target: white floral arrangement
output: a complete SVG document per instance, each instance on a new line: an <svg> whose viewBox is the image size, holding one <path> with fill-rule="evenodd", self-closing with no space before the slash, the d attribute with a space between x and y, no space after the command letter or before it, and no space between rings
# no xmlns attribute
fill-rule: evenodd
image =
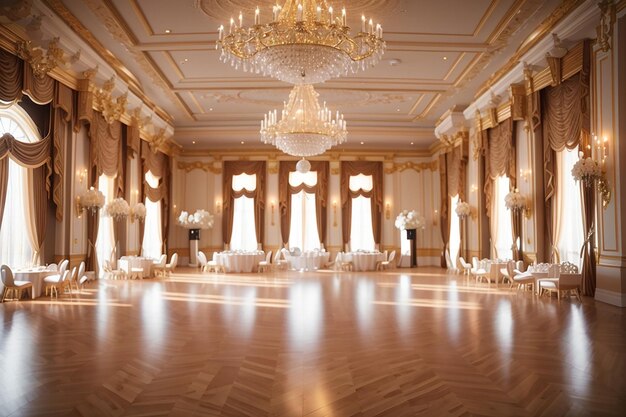
<svg viewBox="0 0 626 417"><path fill-rule="evenodd" d="M574 165L571 172L573 177L576 181L583 181L589 183L594 180L599 179L603 177L601 168L597 162L590 157L584 158L581 151L579 154L579 159Z"/></svg>
<svg viewBox="0 0 626 417"><path fill-rule="evenodd" d="M142 222L145 218L147 213L145 205L140 202L132 206L130 210L130 214L132 219L136 219Z"/></svg>
<svg viewBox="0 0 626 417"><path fill-rule="evenodd" d="M104 214L116 220L124 220L130 213L130 207L128 203L122 198L115 198L110 202L105 205L104 210Z"/></svg>
<svg viewBox="0 0 626 417"><path fill-rule="evenodd" d="M94 189L94 187L90 187L89 189L84 192L80 194L78 198L80 207L83 209L87 209L93 212L97 209L103 207L105 203L105 198L102 192L98 190Z"/></svg>
<svg viewBox="0 0 626 417"><path fill-rule="evenodd" d="M404 210L400 212L395 221L395 227L401 230L412 229L423 229L425 226L425 221L424 217L419 214L416 210Z"/></svg>
<svg viewBox="0 0 626 417"><path fill-rule="evenodd" d="M505 205L507 209L512 210L520 210L524 208L526 204L525 198L519 192L517 188L513 191L508 193L505 197Z"/></svg>
<svg viewBox="0 0 626 417"><path fill-rule="evenodd" d="M189 214L188 212L184 211L181 212L178 219L178 224L185 228L192 229L209 229L213 227L214 220L214 216L206 210L200 209L193 214Z"/></svg>
<svg viewBox="0 0 626 417"><path fill-rule="evenodd" d="M470 216L471 212L471 208L468 202L459 201L456 205L455 211L458 217L462 217L464 218Z"/></svg>

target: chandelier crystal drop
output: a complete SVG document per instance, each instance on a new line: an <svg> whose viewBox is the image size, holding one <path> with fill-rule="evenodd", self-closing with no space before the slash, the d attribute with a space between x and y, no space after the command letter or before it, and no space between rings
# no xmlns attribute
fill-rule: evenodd
<svg viewBox="0 0 626 417"><path fill-rule="evenodd" d="M326 102L321 107L318 100L318 94L311 85L295 85L289 95L289 101L285 103L279 121L277 110L270 111L261 123L261 139L264 143L273 145L287 154L300 157L307 157L322 154L333 146L339 145L347 141L346 121L338 111L334 114L326 107Z"/></svg>
<svg viewBox="0 0 626 417"><path fill-rule="evenodd" d="M262 24L261 12L257 6L255 13L253 26L245 27L241 11L238 20L231 18L227 32L223 25L219 27L216 49L221 49L221 60L247 72L260 73L293 84L314 84L321 83L329 79L362 71L378 63L385 50L382 26L361 15L361 30L352 37L347 23L346 8L336 11L323 0L286 0L283 7L274 4L270 20Z"/></svg>

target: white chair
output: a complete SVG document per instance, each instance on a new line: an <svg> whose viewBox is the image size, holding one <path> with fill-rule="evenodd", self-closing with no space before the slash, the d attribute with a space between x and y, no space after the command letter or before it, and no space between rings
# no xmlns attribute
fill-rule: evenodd
<svg viewBox="0 0 626 417"><path fill-rule="evenodd" d="M226 272L226 268L221 264L217 261L218 256L218 252L214 252L212 260L208 262L207 263L206 271L209 272L213 272L218 273L220 272L224 273Z"/></svg>
<svg viewBox="0 0 626 417"><path fill-rule="evenodd" d="M58 298L59 288L63 294L65 289L69 285L70 271L66 270L60 277L60 279L58 275L49 276L44 278L45 292L47 296L49 292L51 300L53 297ZM69 295L72 294L70 289ZM74 272L75 274L75 267Z"/></svg>
<svg viewBox="0 0 626 417"><path fill-rule="evenodd" d="M200 266L200 270L204 273L207 269L207 258L205 254L201 251L198 251L197 256L198 262Z"/></svg>
<svg viewBox="0 0 626 417"><path fill-rule="evenodd" d="M85 283L89 282L89 278L85 273L86 266L84 261L81 261L78 272L77 277L77 278L80 290L81 289L83 288Z"/></svg>
<svg viewBox="0 0 626 417"><path fill-rule="evenodd" d="M394 249L390 254L388 259L387 260L378 262L376 266L376 270L383 270L387 268L391 265L393 265L392 263L394 260L396 255L396 251Z"/></svg>
<svg viewBox="0 0 626 417"><path fill-rule="evenodd" d="M32 292L33 286L31 282L27 281L15 281L13 275L12 271L8 265L2 265L0 271L1 275L1 279L4 285L4 288L2 296L2 301L3 303L8 295L14 293L14 297L16 297L11 300L19 300L22 295L22 291L26 290L28 294L32 297Z"/></svg>
<svg viewBox="0 0 626 417"><path fill-rule="evenodd" d="M271 262L272 256L272 252L271 250L266 253L266 255L265 260L261 261L259 261L257 269L259 273L264 272L271 270L272 266Z"/></svg>
<svg viewBox="0 0 626 417"><path fill-rule="evenodd" d="M580 289L582 285L582 274L578 273L578 267L568 262L565 262L560 265L556 264L551 267L549 271L549 278L538 279L537 283L540 296L545 292L549 294L553 292L557 292L557 299L560 300L562 292L569 296L573 295L576 296L579 301L582 301Z"/></svg>
<svg viewBox="0 0 626 417"><path fill-rule="evenodd" d="M162 254L159 259L159 260L154 262L153 268L153 272L155 277L163 275L165 270L167 260L167 256L166 254Z"/></svg>
<svg viewBox="0 0 626 417"><path fill-rule="evenodd" d="M174 253L170 259L170 263L166 264L164 270L163 269L164 276L170 276L172 272L176 269L178 258L178 254Z"/></svg>
<svg viewBox="0 0 626 417"><path fill-rule="evenodd" d="M104 277L106 278L118 280L116 279L126 279L127 275L125 271L118 269L113 269L111 266L110 261L104 261L103 264L103 270L105 274Z"/></svg>
<svg viewBox="0 0 626 417"><path fill-rule="evenodd" d="M65 259L64 261L63 259L59 265L58 270L61 275L67 270L69 264L69 260Z"/></svg>
<svg viewBox="0 0 626 417"><path fill-rule="evenodd" d="M58 269L58 265L56 263L52 263L48 265L47 265L45 269L47 271L57 271Z"/></svg>
<svg viewBox="0 0 626 417"><path fill-rule="evenodd" d="M464 258L463 257L459 257L459 262L461 267L461 271L466 277L467 282L469 285L469 279L471 275L471 272L472 266L470 263L466 262Z"/></svg>
<svg viewBox="0 0 626 417"><path fill-rule="evenodd" d="M290 252L286 249L284 248L276 252L274 258L272 268L278 270L287 270L289 267L289 263L285 258L285 254ZM283 259L280 259L282 255Z"/></svg>
<svg viewBox="0 0 626 417"><path fill-rule="evenodd" d="M509 288L512 290L513 286L517 286L519 284L514 280L515 272L514 273L515 269L516 262L512 260L511 260L509 261L508 261L505 268L501 268L500 271L499 271L502 277L503 284L505 280L510 283L509 284Z"/></svg>
<svg viewBox="0 0 626 417"><path fill-rule="evenodd" d="M346 261L343 259L344 255L345 254L339 253L338 254L335 262L339 261L339 269L342 271L353 271L354 267L354 265L352 261Z"/></svg>
<svg viewBox="0 0 626 417"><path fill-rule="evenodd" d="M476 282L477 283L483 280L487 280L490 285L490 280L488 266L489 264L485 260L479 261L477 257L472 257L472 268L470 271L471 275L475 278Z"/></svg>

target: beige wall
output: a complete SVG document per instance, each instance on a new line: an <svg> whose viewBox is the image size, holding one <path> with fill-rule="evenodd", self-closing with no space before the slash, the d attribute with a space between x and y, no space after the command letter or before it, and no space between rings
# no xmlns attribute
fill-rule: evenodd
<svg viewBox="0 0 626 417"><path fill-rule="evenodd" d="M382 161L385 172L384 183L382 249L399 249L400 243L399 231L394 226L395 217L401 209L417 209L426 219L426 229L418 233L417 245L420 265L439 265L439 255L442 244L438 225L435 220L435 210L439 210L439 173L428 166L433 158L425 157L400 156L384 159L383 157L342 154L341 160L361 158ZM187 231L175 225L176 219L181 210L192 212L198 209L206 209L215 214L215 223L213 229L201 231L199 247L207 253L222 249L221 212L217 213L217 206L221 207L222 187L221 161L208 156L176 157L173 163L173 187L172 191L173 207L171 218L170 240L169 251L176 251L181 255L183 264L187 261L189 253ZM266 194L265 237L264 248L270 250L281 247L280 222L278 211L278 161L272 159L268 156L259 155L250 159L267 160L268 166ZM334 252L341 250L341 217L339 184L340 178L339 173L340 159L330 160L328 235L328 250ZM199 163L196 169L179 169L179 161L183 166L193 163ZM236 159L240 156L224 156L224 159ZM388 210L389 218L385 215Z"/></svg>

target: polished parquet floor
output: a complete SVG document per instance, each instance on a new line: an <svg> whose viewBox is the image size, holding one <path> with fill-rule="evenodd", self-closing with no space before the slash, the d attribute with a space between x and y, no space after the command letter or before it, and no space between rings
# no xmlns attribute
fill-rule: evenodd
<svg viewBox="0 0 626 417"><path fill-rule="evenodd" d="M90 285L78 296L0 304L0 415L17 416L201 416L437 416L441 415L528 416L626 415L626 310L585 299L582 304L574 300L537 299L528 294L465 283L464 279L431 267L380 273L284 272L261 274L206 274L180 269L169 280L101 281Z"/></svg>

